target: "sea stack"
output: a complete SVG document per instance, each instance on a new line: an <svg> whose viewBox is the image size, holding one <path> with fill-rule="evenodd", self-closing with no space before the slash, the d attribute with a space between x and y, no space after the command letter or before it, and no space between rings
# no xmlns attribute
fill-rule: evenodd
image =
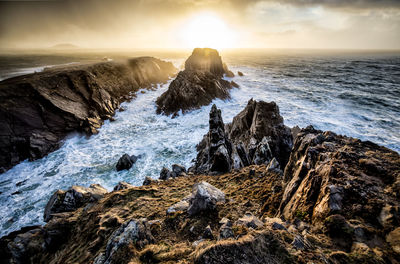
<svg viewBox="0 0 400 264"><path fill-rule="evenodd" d="M202 106L210 104L214 98L226 99L230 98L229 91L233 85L228 81L223 79L224 75L232 78L233 74L223 62L217 50L208 48L196 48L190 57L185 61L185 70L180 72L174 81L171 82L168 90L157 99L157 113L176 116L179 111L186 112L190 110L197 109Z"/></svg>

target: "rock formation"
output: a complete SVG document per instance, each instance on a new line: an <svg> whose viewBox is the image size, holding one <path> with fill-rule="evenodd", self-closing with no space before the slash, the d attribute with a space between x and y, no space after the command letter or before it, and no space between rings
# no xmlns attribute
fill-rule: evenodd
<svg viewBox="0 0 400 264"><path fill-rule="evenodd" d="M190 57L185 61L185 70L180 72L174 81L172 81L167 91L160 96L157 100L157 113L177 115L179 111L185 112L190 110L199 108L202 106L210 104L214 98L226 99L230 98L229 91L232 86L230 82L222 79L223 75L230 72L222 62L221 58L216 50L206 48L204 49L196 48Z"/></svg>
<svg viewBox="0 0 400 264"><path fill-rule="evenodd" d="M126 100L140 88L145 88L160 82L165 82L177 71L171 63L149 57L133 58L127 63L121 63L109 62L93 64L50 68L42 72L11 78L0 82L0 170L5 170L26 159L33 160L40 158L59 147L59 142L69 133L75 131L91 134L95 133L102 124L103 120L111 118L121 102Z"/></svg>
<svg viewBox="0 0 400 264"><path fill-rule="evenodd" d="M229 172L232 167L236 169L254 164L259 165L263 164L267 165L272 161L270 169L278 171L285 166L289 158L290 152L293 144L291 130L283 124L283 119L280 115L278 106L273 102L269 103L261 101L257 102L251 99L245 109L233 118L232 123L225 126L222 120L221 113L214 104L210 112L209 131L197 147L198 153L193 170L198 173L218 173Z"/></svg>
<svg viewBox="0 0 400 264"><path fill-rule="evenodd" d="M118 161L116 165L116 170L118 171L125 170L129 170L137 160L138 158L137 156L133 155L124 154Z"/></svg>
<svg viewBox="0 0 400 264"><path fill-rule="evenodd" d="M44 221L49 221L53 216L53 214L73 211L82 206L90 202L96 201L102 198L108 191L98 184L93 184L88 188L80 186L73 186L66 191L61 190L57 190L51 197L48 202L45 208L44 215Z"/></svg>

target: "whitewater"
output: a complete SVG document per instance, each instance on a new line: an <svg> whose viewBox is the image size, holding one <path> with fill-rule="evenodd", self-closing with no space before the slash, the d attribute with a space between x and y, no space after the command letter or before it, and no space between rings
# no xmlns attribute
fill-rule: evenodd
<svg viewBox="0 0 400 264"><path fill-rule="evenodd" d="M202 108L174 118L162 115L157 115L155 101L168 88L168 84L163 84L153 91L143 89L139 91L134 99L121 105L126 111L117 111L114 122L106 121L97 134L90 137L78 134L74 134L65 139L61 148L41 159L31 162L25 161L0 175L0 236L28 225L43 224L43 210L49 198L56 189L68 189L71 185L88 186L93 183L98 183L111 191L120 180L135 185L141 185L146 175L157 179L163 166L168 167L175 163L190 167L196 155L196 146L208 129L208 117L211 105ZM224 58L233 72L241 71L246 75L226 79L235 81L240 87L231 90L231 100L217 100L212 101L222 110L223 122L227 123L246 106L248 100L252 98L257 100L274 101L278 104L286 125L304 127L312 124L316 129L326 130L374 142L400 152L400 87L400 57L352 57L272 56L250 56ZM142 156L129 171L116 172L115 167L118 160L125 153ZM178 68L183 60L173 60Z"/></svg>

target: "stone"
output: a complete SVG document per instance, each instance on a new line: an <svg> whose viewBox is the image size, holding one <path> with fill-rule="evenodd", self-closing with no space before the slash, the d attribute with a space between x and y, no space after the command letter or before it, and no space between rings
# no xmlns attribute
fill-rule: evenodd
<svg viewBox="0 0 400 264"><path fill-rule="evenodd" d="M282 224L275 222L273 222L272 227L272 229L277 230L287 230Z"/></svg>
<svg viewBox="0 0 400 264"><path fill-rule="evenodd" d="M226 223L225 223L220 227L219 234L219 238L217 239L221 240L235 237L232 229L232 224L229 222Z"/></svg>
<svg viewBox="0 0 400 264"><path fill-rule="evenodd" d="M171 172L168 168L164 167L163 167L160 173L160 175L159 179L162 180L167 180L172 177Z"/></svg>
<svg viewBox="0 0 400 264"><path fill-rule="evenodd" d="M249 228L258 229L262 228L264 225L264 223L259 219L253 215L249 213L247 213L241 218L240 218L236 221L235 225L240 225L245 226Z"/></svg>
<svg viewBox="0 0 400 264"><path fill-rule="evenodd" d="M97 201L102 198L107 192L107 190L101 186L97 184L91 184L88 188L80 186L73 186L66 191L61 190L57 190L51 197L48 202L45 208L44 215L44 221L47 222L53 217L53 214L74 211L88 203Z"/></svg>
<svg viewBox="0 0 400 264"><path fill-rule="evenodd" d="M129 220L124 223L116 230L115 230L107 241L106 250L103 254L98 256L94 262L94 263L99 264L112 264L121 263L121 261L126 261L126 259L120 259L121 257L118 253L124 251L131 245L136 247L140 249L149 244L153 243L154 239L152 235L146 218L141 219L133 219Z"/></svg>
<svg viewBox="0 0 400 264"><path fill-rule="evenodd" d="M244 74L240 71L238 71L238 75L240 76L244 76Z"/></svg>
<svg viewBox="0 0 400 264"><path fill-rule="evenodd" d="M157 98L156 102L157 106L157 113L175 116L181 111L184 113L191 110L200 108L202 106L210 104L214 98L225 99L230 98L229 91L232 87L231 82L222 79L224 73L230 72L223 64L221 58L216 50L206 48L204 49L194 49L192 55L185 61L185 70L180 72L175 79L171 83L167 91Z"/></svg>
<svg viewBox="0 0 400 264"><path fill-rule="evenodd" d="M33 160L41 158L60 147L60 142L71 132L84 132L90 135L96 133L98 128L103 124L103 120L109 119L123 102L133 93L152 84L163 82L174 76L177 70L172 63L149 57L138 57L125 62L105 62L86 64L78 64L52 68L48 68L44 71L7 79L0 82L1 97L0 106L0 171L4 171L26 159Z"/></svg>
<svg viewBox="0 0 400 264"><path fill-rule="evenodd" d="M125 170L129 170L137 160L138 158L137 156L133 155L131 156L127 154L124 154L118 161L116 165L116 170L118 171Z"/></svg>
<svg viewBox="0 0 400 264"><path fill-rule="evenodd" d="M122 181L120 182L115 186L113 190L116 191L117 191L125 189L133 188L134 186L126 182Z"/></svg>
<svg viewBox="0 0 400 264"><path fill-rule="evenodd" d="M175 175L172 177L177 177L182 176L186 174L186 168L184 166L177 164L173 164L172 167L172 173Z"/></svg>
<svg viewBox="0 0 400 264"><path fill-rule="evenodd" d="M201 212L206 211L214 211L216 208L218 202L225 202L225 194L220 190L206 182L202 181L202 182L195 184L193 188L192 194L189 200L188 215L192 216Z"/></svg>
<svg viewBox="0 0 400 264"><path fill-rule="evenodd" d="M282 173L282 169L281 171L280 166L278 162L274 157L269 163L267 167L267 170L273 172L278 173Z"/></svg>
<svg viewBox="0 0 400 264"><path fill-rule="evenodd" d="M191 197L190 195L185 197L181 200L181 201L173 205L168 208L166 213L168 214L172 214L179 211L187 211L187 210L189 207L189 201Z"/></svg>
<svg viewBox="0 0 400 264"><path fill-rule="evenodd" d="M205 229L202 236L205 239L212 239L210 240L214 239L214 234L213 236L212 230L209 224Z"/></svg>
<svg viewBox="0 0 400 264"><path fill-rule="evenodd" d="M220 226L221 225L227 224L228 226L232 226L232 223L228 218L224 217L219 221Z"/></svg>
<svg viewBox="0 0 400 264"><path fill-rule="evenodd" d="M156 181L151 178L152 177L146 176L143 182L143 186L144 186L150 185L154 182Z"/></svg>

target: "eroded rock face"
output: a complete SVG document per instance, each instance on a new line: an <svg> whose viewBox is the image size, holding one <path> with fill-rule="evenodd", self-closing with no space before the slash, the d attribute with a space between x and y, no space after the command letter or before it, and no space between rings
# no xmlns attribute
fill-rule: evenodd
<svg viewBox="0 0 400 264"><path fill-rule="evenodd" d="M157 99L157 112L158 114L177 115L179 111L185 112L191 110L199 108L202 106L210 104L214 98L226 99L230 98L229 91L232 87L231 82L222 79L223 74L230 72L223 64L221 58L216 50L210 49L195 49L192 54L185 63L185 70L180 72L174 81L171 82L169 89L158 98Z"/></svg>
<svg viewBox="0 0 400 264"><path fill-rule="evenodd" d="M73 186L66 191L61 190L57 190L51 197L48 202L45 208L44 215L44 221L49 221L53 216L53 214L58 213L74 211L75 210L90 202L94 202L102 198L107 192L107 190L98 184L92 184L88 188L80 186Z"/></svg>
<svg viewBox="0 0 400 264"><path fill-rule="evenodd" d="M277 171L287 163L293 143L290 129L283 124L283 119L279 113L279 109L274 102L268 103L262 101L258 102L250 100L244 110L234 117L232 123L225 126L222 119L220 110L213 106L210 113L210 128L208 133L204 137L197 147L198 153L193 170L198 173L220 173L229 172L232 168L236 169L254 164L257 165L271 165L270 170Z"/></svg>
<svg viewBox="0 0 400 264"><path fill-rule="evenodd" d="M176 68L170 63L149 57L131 59L127 64L111 62L106 62L94 64L52 68L42 72L11 78L0 82L0 170L5 170L26 159L34 160L42 157L59 147L59 142L69 133L75 131L91 134L96 133L98 128L102 125L103 120L111 118L121 102L129 98L130 93L157 83L165 82L176 73Z"/></svg>

